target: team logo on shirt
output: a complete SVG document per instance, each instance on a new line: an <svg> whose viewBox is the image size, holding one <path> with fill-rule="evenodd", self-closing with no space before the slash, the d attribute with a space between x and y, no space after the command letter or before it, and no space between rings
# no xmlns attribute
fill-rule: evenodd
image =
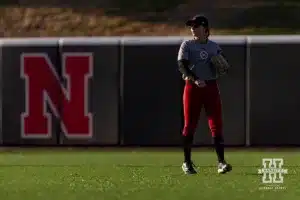
<svg viewBox="0 0 300 200"><path fill-rule="evenodd" d="M208 53L206 51L202 50L200 53L200 57L202 60L206 60L208 57Z"/></svg>

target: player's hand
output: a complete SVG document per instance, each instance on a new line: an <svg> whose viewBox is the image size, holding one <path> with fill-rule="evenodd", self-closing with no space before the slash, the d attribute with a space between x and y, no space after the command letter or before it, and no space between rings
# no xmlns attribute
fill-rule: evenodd
<svg viewBox="0 0 300 200"><path fill-rule="evenodd" d="M198 87L202 88L206 86L206 85L205 81L200 80L196 80L195 83Z"/></svg>

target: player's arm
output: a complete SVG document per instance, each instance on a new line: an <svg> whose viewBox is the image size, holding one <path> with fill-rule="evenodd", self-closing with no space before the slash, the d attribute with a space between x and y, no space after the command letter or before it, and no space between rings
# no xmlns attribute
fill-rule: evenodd
<svg viewBox="0 0 300 200"><path fill-rule="evenodd" d="M188 46L186 42L183 42L180 47L178 54L178 67L179 71L183 74L183 76L194 82L199 79L198 78L190 69L189 66L190 65L189 58L189 51Z"/></svg>

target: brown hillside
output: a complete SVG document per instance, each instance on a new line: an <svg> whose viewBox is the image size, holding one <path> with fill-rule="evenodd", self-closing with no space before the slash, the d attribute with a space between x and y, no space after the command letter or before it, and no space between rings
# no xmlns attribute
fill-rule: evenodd
<svg viewBox="0 0 300 200"><path fill-rule="evenodd" d="M1 22L1 34L5 37L59 36L114 36L137 35L184 35L188 34L188 30L182 24L188 17L201 12L210 18L214 33L220 34L227 33L239 33L243 34L260 33L295 33L300 32L300 3L292 0L283 4L276 3L276 1L266 0L262 2L253 0L190 0L184 4L178 4L178 0L129 0L125 1L119 0L90 0L88 6L84 0L19 0L17 5L7 0L8 3L0 8Z"/></svg>

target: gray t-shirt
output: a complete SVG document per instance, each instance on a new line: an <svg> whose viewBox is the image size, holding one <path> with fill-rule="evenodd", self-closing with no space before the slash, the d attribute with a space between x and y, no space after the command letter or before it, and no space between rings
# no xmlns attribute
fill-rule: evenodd
<svg viewBox="0 0 300 200"><path fill-rule="evenodd" d="M180 47L178 54L178 61L184 59L189 60L190 64L189 68L190 68L197 77L201 80L209 80L216 79L216 72L212 66L210 60L212 56L222 53L222 50L218 44L210 40L209 39L207 43L199 43L198 41L194 40L185 40L187 41L183 41Z"/></svg>

